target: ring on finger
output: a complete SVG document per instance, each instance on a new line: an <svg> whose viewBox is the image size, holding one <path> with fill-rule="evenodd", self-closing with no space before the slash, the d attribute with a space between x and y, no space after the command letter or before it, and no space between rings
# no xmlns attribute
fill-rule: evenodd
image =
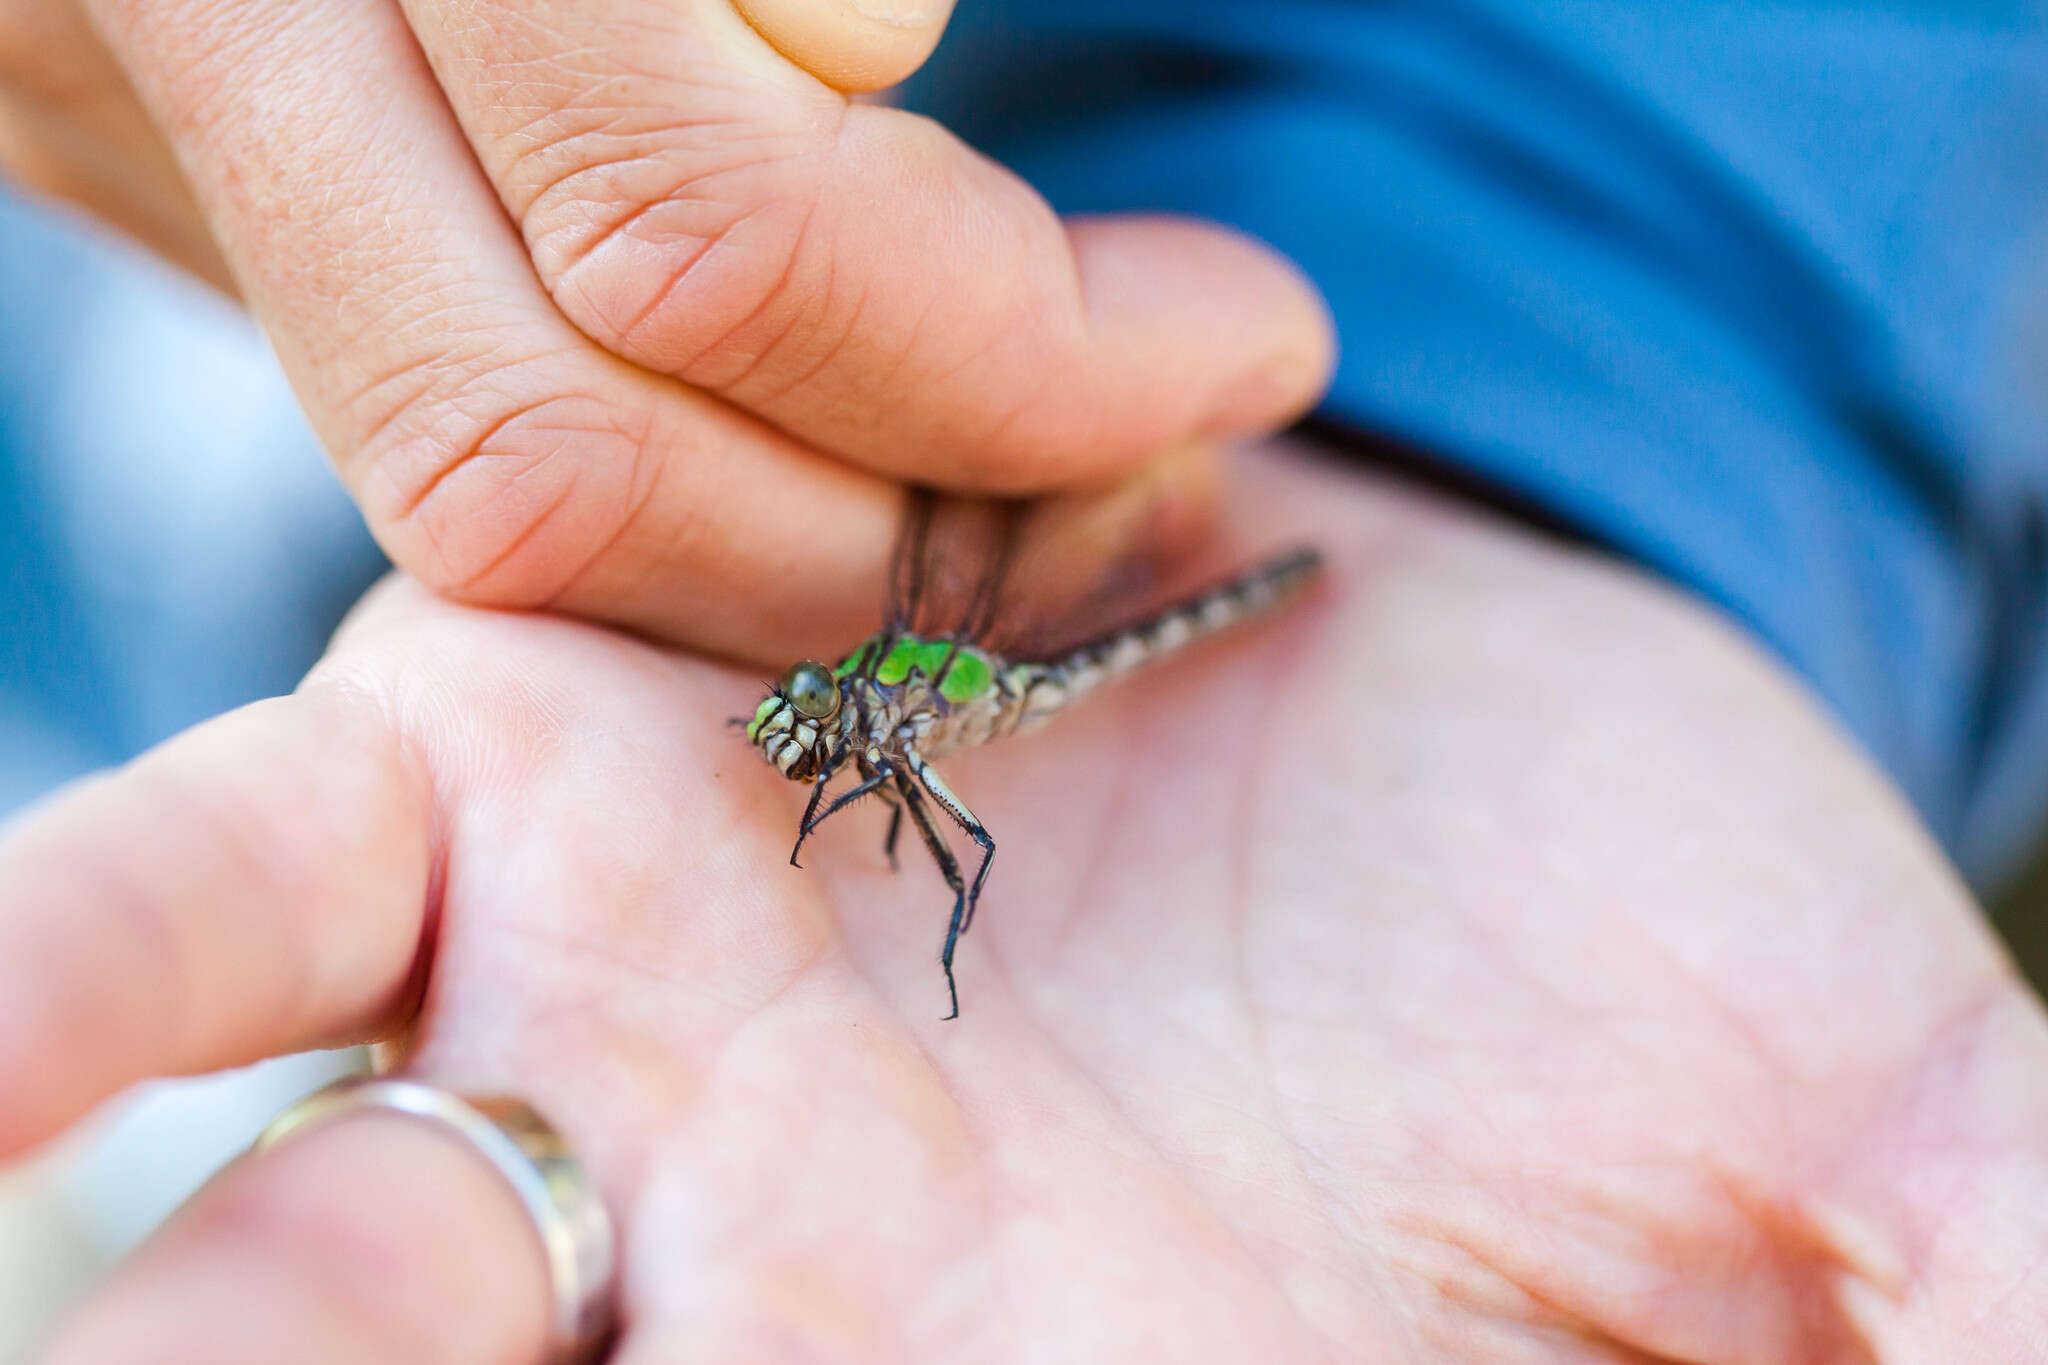
<svg viewBox="0 0 2048 1365"><path fill-rule="evenodd" d="M484 1158L518 1197L542 1245L553 1302L549 1317L551 1360L566 1362L588 1360L609 1338L613 1321L616 1257L612 1224L586 1172L557 1130L526 1102L510 1097L466 1097L424 1082L375 1076L346 1078L300 1099L275 1118L256 1139L251 1153L261 1153L295 1133L349 1115L378 1111L405 1114L440 1126Z"/></svg>

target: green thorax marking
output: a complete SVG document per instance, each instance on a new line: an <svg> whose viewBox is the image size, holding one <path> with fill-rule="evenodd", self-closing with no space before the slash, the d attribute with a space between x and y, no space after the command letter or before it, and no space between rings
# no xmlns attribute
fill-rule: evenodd
<svg viewBox="0 0 2048 1365"><path fill-rule="evenodd" d="M941 697L953 704L966 703L988 692L995 683L990 657L973 647L944 640L925 640L911 635L899 635L887 655L874 662L885 640L880 635L871 638L834 668L835 676L843 678L867 666L876 684L899 685L915 671L929 679L935 675L950 653L953 658L938 686Z"/></svg>

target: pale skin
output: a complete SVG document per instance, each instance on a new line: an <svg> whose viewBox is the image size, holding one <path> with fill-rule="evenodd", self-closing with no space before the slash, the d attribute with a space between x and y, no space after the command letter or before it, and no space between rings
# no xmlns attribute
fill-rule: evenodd
<svg viewBox="0 0 2048 1365"><path fill-rule="evenodd" d="M1155 216L1060 220L1030 188L923 118L848 98L913 71L939 39L950 5L866 0L267 0L0 0L0 169L76 201L241 298L264 328L377 539L403 569L445 595L484 605L557 609L732 657L786 657L873 611L869 582L888 553L904 479L960 491L1123 490L1125 517L1103 554L1145 553L1190 538L1211 496L1205 443L1273 430L1314 402L1332 363L1330 324L1315 291L1286 260L1224 228Z"/></svg>
<svg viewBox="0 0 2048 1365"><path fill-rule="evenodd" d="M2024 1361L2048 1332L2048 1034L1939 854L1812 703L1699 608L1631 574L1353 475L1271 464L1243 469L1229 529L1241 551L1314 533L1336 559L1326 596L1097 698L1041 735L945 765L1006 850L961 961L964 1017L946 1025L935 957L947 894L915 854L886 874L879 811L846 813L785 865L802 798L721 724L759 697L759 675L570 622L450 605L403 581L367 602L300 693L225 717L20 819L0 844L0 1151L25 1150L125 1083L323 1043L385 1037L413 1075L531 1098L577 1143L624 1228L624 1360ZM1285 263L1225 233L1157 220L1062 224L1020 185L915 119L844 99L912 70L939 37L946 5L712 0L91 0L0 0L0 161L242 297L265 325L374 531L418 582L481 607L549 607L772 668L870 629L904 478L965 490L1109 489L1104 554L1186 540L1210 494L1203 441L1271 428L1312 400L1330 360L1324 317ZM464 1151L402 1122L360 1120L233 1166L58 1332L44 1361L501 1361L536 1357L543 1288L520 1217Z"/></svg>
<svg viewBox="0 0 2048 1365"><path fill-rule="evenodd" d="M947 765L1006 850L961 958L963 1017L947 1025L934 957L947 894L921 861L886 871L880 807L846 812L786 865L804 789L781 779L723 724L758 697L759 680L582 625L456 607L394 582L361 608L299 694L228 716L36 811L0 847L14 906L0 948L5 1145L19 1149L129 1079L401 1029L424 982L404 1069L454 1087L525 1093L574 1137L623 1227L624 1360L1227 1360L1857 1362L2026 1361L2048 1327L2048 1028L1954 877L1888 788L1795 687L1706 611L1637 575L1347 470L1265 461L1240 468L1231 529L1239 548L1308 532L1333 553L1331 584L1290 613L1111 688L1046 729ZM61 1330L40 1360L480 1361L533 1358L540 1276L508 1203L404 1121L363 1120L230 1169Z"/></svg>

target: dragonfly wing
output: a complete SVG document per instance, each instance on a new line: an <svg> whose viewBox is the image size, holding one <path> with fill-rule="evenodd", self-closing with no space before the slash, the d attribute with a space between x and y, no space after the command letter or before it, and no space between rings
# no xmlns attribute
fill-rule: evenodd
<svg viewBox="0 0 2048 1365"><path fill-rule="evenodd" d="M931 489L913 485L908 490L908 497L893 553L883 625L891 634L912 630L924 590L924 575L927 563L930 527L937 498Z"/></svg>
<svg viewBox="0 0 2048 1365"><path fill-rule="evenodd" d="M887 628L924 637L979 641L1002 616L1004 591L1030 505L1022 501L947 497L914 487L899 536L885 615Z"/></svg>

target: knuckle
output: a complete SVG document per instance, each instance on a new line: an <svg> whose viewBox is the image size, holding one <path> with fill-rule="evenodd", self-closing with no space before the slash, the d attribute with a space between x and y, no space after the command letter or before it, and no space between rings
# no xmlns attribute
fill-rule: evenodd
<svg viewBox="0 0 2048 1365"><path fill-rule="evenodd" d="M433 590L453 598L498 606L539 608L555 600L615 541L645 499L652 480L652 422L633 408L584 392L544 387L536 399L519 369L485 375L455 393L414 391L398 410L383 418L363 453L360 493L371 521L394 560Z"/></svg>
<svg viewBox="0 0 2048 1365"><path fill-rule="evenodd" d="M549 116L513 173L520 223L538 274L562 312L595 342L650 369L694 378L701 367L733 366L733 340L745 332L789 325L776 315L797 306L788 282L798 270L836 132L832 122L747 109L705 122L653 121L621 111L580 107Z"/></svg>

